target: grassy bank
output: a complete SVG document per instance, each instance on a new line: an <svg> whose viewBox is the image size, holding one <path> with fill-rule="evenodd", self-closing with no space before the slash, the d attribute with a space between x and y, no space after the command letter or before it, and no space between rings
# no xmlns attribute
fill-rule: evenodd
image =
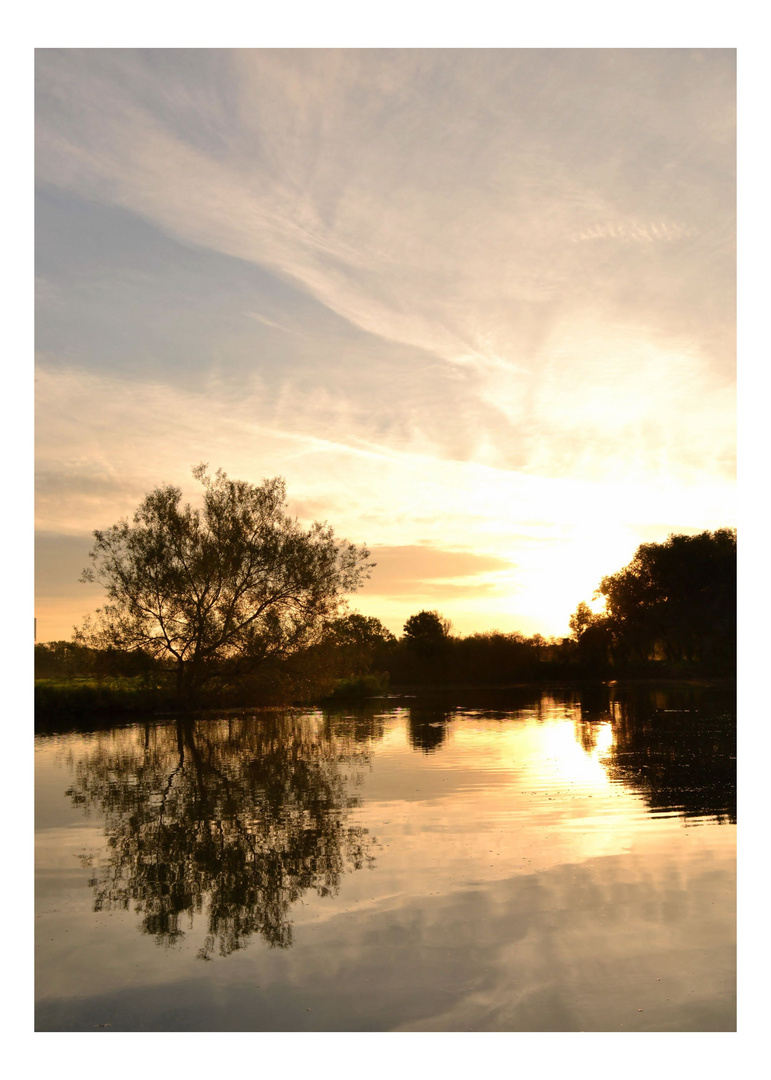
<svg viewBox="0 0 771 1080"><path fill-rule="evenodd" d="M269 679L249 679L212 686L199 694L193 706L182 706L176 696L172 681L151 683L140 677L36 679L34 695L36 732L53 732L70 730L85 722L89 724L109 723L147 714L216 709L297 706L358 702L388 692L388 676L370 675L347 679L325 680L321 686L311 680L276 676Z"/></svg>
<svg viewBox="0 0 771 1080"><path fill-rule="evenodd" d="M174 699L168 688L147 683L139 678L93 679L87 678L63 680L39 679L35 681L34 701L35 707L35 730L49 730L69 727L84 719L92 720L100 718L109 719L156 711L172 707Z"/></svg>

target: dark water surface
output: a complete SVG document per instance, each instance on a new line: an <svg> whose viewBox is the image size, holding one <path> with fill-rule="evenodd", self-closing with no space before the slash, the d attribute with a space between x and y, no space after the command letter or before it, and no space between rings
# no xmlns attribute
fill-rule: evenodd
<svg viewBox="0 0 771 1080"><path fill-rule="evenodd" d="M36 1030L453 1031L735 1031L735 713L732 695L717 689L642 690L600 686L581 690L455 694L445 699L383 699L362 710L259 713L182 723L153 721L105 731L36 737Z"/></svg>

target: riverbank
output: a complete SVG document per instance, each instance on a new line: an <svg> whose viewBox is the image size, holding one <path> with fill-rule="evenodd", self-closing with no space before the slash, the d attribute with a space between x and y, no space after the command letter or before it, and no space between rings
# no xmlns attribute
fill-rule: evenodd
<svg viewBox="0 0 771 1080"><path fill-rule="evenodd" d="M720 690L735 698L736 680L728 677L650 675L642 677L604 679L590 676L566 678L524 679L485 685L469 683L417 683L389 685L384 676L369 676L341 681L331 693L276 696L248 695L244 689L204 696L195 707L182 708L170 686L148 685L139 679L119 678L108 680L36 680L34 694L35 734L54 733L86 728L95 730L147 716L204 715L281 708L317 708L356 707L381 703L386 707L430 700L434 706L448 709L462 707L472 701L492 709L516 707L519 698L529 696L535 689L542 692L574 690L578 695L616 688L646 692L655 686L690 694L708 688Z"/></svg>

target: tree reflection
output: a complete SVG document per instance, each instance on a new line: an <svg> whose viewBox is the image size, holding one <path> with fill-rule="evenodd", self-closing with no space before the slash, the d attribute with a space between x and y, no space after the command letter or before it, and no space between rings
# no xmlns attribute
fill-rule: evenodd
<svg viewBox="0 0 771 1080"><path fill-rule="evenodd" d="M639 792L653 812L677 811L687 818L710 817L720 822L736 822L736 737L735 702L731 691L721 693L712 688L706 693L695 687L655 692L643 688L622 692L612 687L594 687L579 699L581 718L577 725L577 737L587 752L594 750L598 722L612 721L613 742L601 759L610 777Z"/></svg>
<svg viewBox="0 0 771 1080"><path fill-rule="evenodd" d="M109 851L90 882L95 894L95 910L132 907L142 914L141 929L167 946L183 936L185 921L192 926L194 916L206 916L207 936L199 955L206 959L242 948L253 934L260 935L269 945L286 948L292 943L291 907L310 889L322 896L335 893L345 872L373 863L367 830L348 824L349 812L359 801L349 793L369 760L361 726L354 734L332 729L317 715L266 715L210 721L181 720L172 725L128 729L97 740L96 748L74 762L75 781L68 793L74 803L103 812Z"/></svg>
<svg viewBox="0 0 771 1080"><path fill-rule="evenodd" d="M410 742L413 748L427 754L434 752L444 743L447 732L447 723L450 718L449 712L445 709L441 708L419 707L411 706L409 710L408 726Z"/></svg>

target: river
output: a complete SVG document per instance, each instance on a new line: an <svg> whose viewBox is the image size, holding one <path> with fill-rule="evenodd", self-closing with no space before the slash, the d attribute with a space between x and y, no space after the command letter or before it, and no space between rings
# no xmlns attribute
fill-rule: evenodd
<svg viewBox="0 0 771 1080"><path fill-rule="evenodd" d="M735 709L732 692L711 687L596 687L473 692L377 699L360 708L245 712L183 721L157 718L122 726L36 737L36 1030L41 1031L729 1031L736 1029L736 842Z"/></svg>

